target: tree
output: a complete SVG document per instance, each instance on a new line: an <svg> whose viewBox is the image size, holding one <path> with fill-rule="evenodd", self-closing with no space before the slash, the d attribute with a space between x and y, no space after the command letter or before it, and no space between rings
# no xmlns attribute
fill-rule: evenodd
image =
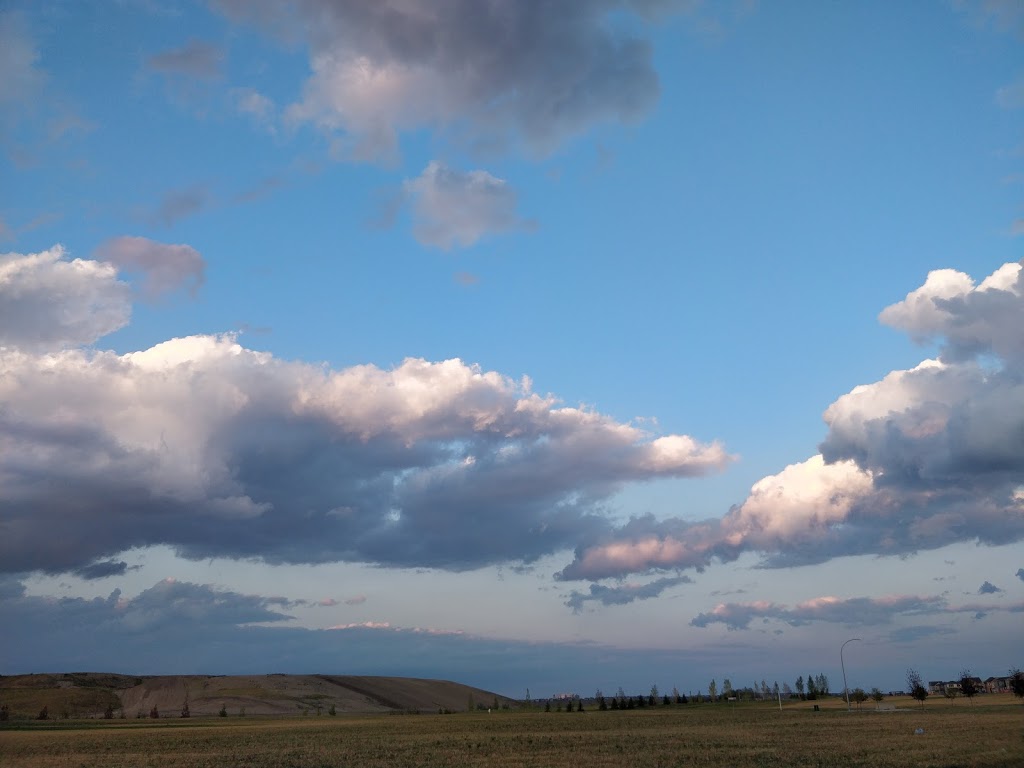
<svg viewBox="0 0 1024 768"><path fill-rule="evenodd" d="M48 711L48 706L44 705L44 706L37 717L37 720L48 720L49 716Z"/></svg>
<svg viewBox="0 0 1024 768"><path fill-rule="evenodd" d="M972 674L970 669L965 668L961 673L959 682L961 694L968 698L969 702L973 705L973 698L979 692L976 678Z"/></svg>
<svg viewBox="0 0 1024 768"><path fill-rule="evenodd" d="M944 687L943 691L943 695L950 701L951 705L954 703L955 698L958 698L959 692L956 688L950 685Z"/></svg>
<svg viewBox="0 0 1024 768"><path fill-rule="evenodd" d="M815 677L815 685L816 691L819 696L829 696L829 681L826 675L822 673Z"/></svg>
<svg viewBox="0 0 1024 768"><path fill-rule="evenodd" d="M9 721L9 708L7 704L2 704L4 705L0 705L0 721Z"/></svg>
<svg viewBox="0 0 1024 768"><path fill-rule="evenodd" d="M107 720L113 719L114 715L114 709L113 704L109 704L104 713L104 719L109 719Z"/></svg>
<svg viewBox="0 0 1024 768"><path fill-rule="evenodd" d="M190 710L188 700L186 699L182 707L180 715L181 718L190 718Z"/></svg>
<svg viewBox="0 0 1024 768"><path fill-rule="evenodd" d="M920 702L923 709L925 700L929 694L928 690L923 684L922 678L918 672L912 668L908 668L906 677L907 685L911 697Z"/></svg>
<svg viewBox="0 0 1024 768"><path fill-rule="evenodd" d="M1016 697L1019 698L1024 699L1024 673L1018 668L1009 669L1010 683L1010 688Z"/></svg>
<svg viewBox="0 0 1024 768"><path fill-rule="evenodd" d="M545 703L545 707L544 711L546 712L550 712L551 711L550 700L546 700Z"/></svg>
<svg viewBox="0 0 1024 768"><path fill-rule="evenodd" d="M219 716L222 717L226 718L227 714L226 705L222 703L222 706L218 713ZM304 712L306 711L305 709Z"/></svg>
<svg viewBox="0 0 1024 768"><path fill-rule="evenodd" d="M679 704L684 703L682 699L681 695L677 687L673 687L672 696L673 696L673 700L675 704Z"/></svg>
<svg viewBox="0 0 1024 768"><path fill-rule="evenodd" d="M597 689L595 697L598 707L598 711L606 711L608 707L606 700L601 689Z"/></svg>
<svg viewBox="0 0 1024 768"><path fill-rule="evenodd" d="M788 683L784 682L782 686L782 695L787 699L791 698L794 694L792 689Z"/></svg>
<svg viewBox="0 0 1024 768"><path fill-rule="evenodd" d="M582 712L584 711L582 698L577 699L577 707L576 711L578 712Z"/></svg>
<svg viewBox="0 0 1024 768"><path fill-rule="evenodd" d="M149 717L152 719L159 719L159 714L158 709L155 704L150 711Z"/></svg>
<svg viewBox="0 0 1024 768"><path fill-rule="evenodd" d="M815 700L817 697L817 690L815 680L813 675L808 675L806 679L807 695L807 700Z"/></svg>
<svg viewBox="0 0 1024 768"><path fill-rule="evenodd" d="M712 702L716 701L717 691L717 687L716 680L712 679L708 687L709 696Z"/></svg>
<svg viewBox="0 0 1024 768"><path fill-rule="evenodd" d="M876 703L876 707L883 700L884 696L883 692L877 687L873 687L870 693L871 699Z"/></svg>
<svg viewBox="0 0 1024 768"><path fill-rule="evenodd" d="M867 700L868 696L863 689L858 687L854 689L851 695L851 699L857 703L859 709L861 708L861 704L866 700Z"/></svg>
<svg viewBox="0 0 1024 768"><path fill-rule="evenodd" d="M722 694L723 698L727 699L735 694L734 690L732 685L730 679L727 678L723 680Z"/></svg>
<svg viewBox="0 0 1024 768"><path fill-rule="evenodd" d="M669 706L673 703L668 694L666 694L663 696L663 700L662 702L663 706Z"/></svg>
<svg viewBox="0 0 1024 768"><path fill-rule="evenodd" d="M797 678L795 684L795 688L797 693L801 699L805 699L805 687L804 680L802 676Z"/></svg>

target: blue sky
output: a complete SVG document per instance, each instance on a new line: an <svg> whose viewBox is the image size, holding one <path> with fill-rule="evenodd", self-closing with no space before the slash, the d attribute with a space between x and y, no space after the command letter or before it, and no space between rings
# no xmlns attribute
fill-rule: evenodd
<svg viewBox="0 0 1024 768"><path fill-rule="evenodd" d="M1024 601L1024 281L1020 267L1024 214L1024 16L1015 2L884 3L630 2L531 3L123 2L110 4L7 2L0 13L0 249L0 615L7 627L0 672L98 668L137 673L307 671L449 677L505 692L706 687L710 679L785 681L821 671L838 680L838 646L853 636L854 685L900 688L908 665L930 679L1016 667Z"/></svg>

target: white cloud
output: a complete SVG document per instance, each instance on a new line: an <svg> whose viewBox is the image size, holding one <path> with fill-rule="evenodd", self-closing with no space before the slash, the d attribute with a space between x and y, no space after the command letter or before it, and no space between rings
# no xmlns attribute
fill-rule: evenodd
<svg viewBox="0 0 1024 768"><path fill-rule="evenodd" d="M248 350L230 336L199 336L171 340L128 355L76 350L41 356L29 350L4 349L0 364L0 513L7 529L0 539L0 562L8 570L70 570L135 546L168 543L189 557L261 557L274 562L356 561L462 569L496 562L530 560L572 545L609 525L599 504L624 484L655 477L700 475L723 468L730 458L718 444L701 444L684 436L658 436L587 409L561 407L553 397L531 393L528 384L454 360L435 363L410 358L391 371L368 365L333 371ZM59 250L36 257L14 257L14 262L101 276L103 287L115 286L123 303L124 289L109 264L59 261ZM22 303L26 313L62 316L61 291L34 292ZM87 342L116 325L109 322L87 333L76 325L62 336ZM82 303L77 323L96 323L95 303ZM40 322L26 326L38 335Z"/></svg>
<svg viewBox="0 0 1024 768"><path fill-rule="evenodd" d="M55 246L47 251L28 255L15 253L0 254L0 347L14 347L30 350L57 349L65 346L87 344L125 325L130 318L129 287L117 279L115 267L100 262L78 259L67 261L63 247Z"/></svg>
<svg viewBox="0 0 1024 768"><path fill-rule="evenodd" d="M123 271L141 273L143 277L142 293L147 299L154 299L184 288L193 296L203 284L205 273L205 260L193 247L181 244L173 245L160 243L143 237L122 236L106 241L98 247L95 254L98 259L111 263Z"/></svg>
<svg viewBox="0 0 1024 768"><path fill-rule="evenodd" d="M911 370L894 371L876 383L859 386L835 401L823 415L829 430L819 455L755 483L748 498L721 518L695 523L677 519L636 518L618 530L578 547L575 560L559 574L562 579L603 578L656 569L704 567L716 559L728 561L749 550L763 554L767 567L817 562L848 554L902 554L964 541L1000 544L1024 539L1024 500L1019 489L1024 470L1024 275L1020 264L1005 264L978 285L966 275L949 269L931 273L923 286L881 313L882 321L906 331L920 341L942 340L942 360L927 360Z"/></svg>
<svg viewBox="0 0 1024 768"><path fill-rule="evenodd" d="M530 225L516 213L517 195L507 183L482 170L460 172L433 160L419 177L404 182L403 190L412 207L414 235L420 243L444 249L472 246L484 236L523 229Z"/></svg>

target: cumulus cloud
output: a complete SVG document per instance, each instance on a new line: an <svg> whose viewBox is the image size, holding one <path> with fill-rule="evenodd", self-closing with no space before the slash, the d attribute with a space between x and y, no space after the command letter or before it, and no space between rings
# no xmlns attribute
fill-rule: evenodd
<svg viewBox="0 0 1024 768"><path fill-rule="evenodd" d="M10 572L72 570L138 545L169 544L186 557L261 557L270 562L360 561L400 566L431 566L457 570L502 562L532 561L608 529L601 503L627 483L653 478L701 475L722 469L731 458L718 443L705 444L683 435L656 435L585 408L571 408L531 391L529 384L455 360L434 363L411 358L390 371L367 365L334 371L245 349L231 335L173 339L143 351L126 354L75 349L42 356L25 349L5 348L0 356L0 568ZM111 265L85 261L73 269L117 285ZM60 263L52 253L43 258L14 257L44 271ZM33 296L54 316L56 291L38 291ZM75 329L86 342L98 334ZM97 323L89 313L79 323ZM41 324L26 326L39 336Z"/></svg>
<svg viewBox="0 0 1024 768"><path fill-rule="evenodd" d="M147 58L147 66L152 70L163 74L182 75L203 79L212 79L221 76L224 53L219 47L208 42L192 38L182 46L166 50Z"/></svg>
<svg viewBox="0 0 1024 768"><path fill-rule="evenodd" d="M129 285L117 279L116 269L111 265L95 261L78 259L68 260L62 246L55 246L49 250L34 254L0 253L0 348L19 348L30 351L51 350L73 345L90 344L99 338L127 324L131 311ZM0 406L0 419L6 412Z"/></svg>
<svg viewBox="0 0 1024 768"><path fill-rule="evenodd" d="M692 579L686 576L668 578L661 578L648 583L628 583L613 587L597 584L591 584L589 588L589 594L573 590L565 604L572 609L574 613L579 613L583 608L586 602L593 601L598 602L605 606L629 604L637 600L643 600L658 597L667 589L682 584L694 583Z"/></svg>
<svg viewBox="0 0 1024 768"><path fill-rule="evenodd" d="M923 343L940 342L941 356L908 370L894 371L876 383L859 386L833 403L823 415L829 429L818 455L755 483L748 498L721 518L700 522L642 517L577 548L575 560L559 574L563 579L602 578L660 569L705 567L715 559L729 561L748 551L762 553L766 567L818 562L850 554L902 554L967 541L1001 545L1024 538L1024 323L1024 270L1018 262L1004 265L978 284L965 274L950 269L931 272L924 285L881 313L881 320Z"/></svg>
<svg viewBox="0 0 1024 768"><path fill-rule="evenodd" d="M1017 578L1023 582L1024 582L1024 568L1019 568L1016 573Z"/></svg>
<svg viewBox="0 0 1024 768"><path fill-rule="evenodd" d="M452 169L434 160L426 167L421 175L404 183L403 191L412 208L414 237L422 244L447 250L453 247L470 247L485 236L527 228L532 225L517 215L517 194L507 183L482 170L464 172Z"/></svg>
<svg viewBox="0 0 1024 768"><path fill-rule="evenodd" d="M568 3L478 2L471 0L424 4L409 0L383 4L346 0L297 0L291 3L220 0L219 6L233 18L257 21L280 36L304 39L309 45L312 74L300 99L288 108L288 117L295 123L311 123L339 138L344 153L353 159L375 160L395 155L400 131L435 127L470 143L492 147L522 144L533 152L545 152L601 121L635 121L647 115L659 96L659 82L653 67L651 43L634 33L640 25L616 23L623 14L643 21L674 4L639 0L591 0Z"/></svg>
<svg viewBox="0 0 1024 768"><path fill-rule="evenodd" d="M1000 593L1005 591L986 580L978 589L978 594L982 595Z"/></svg>
<svg viewBox="0 0 1024 768"><path fill-rule="evenodd" d="M142 292L145 297L151 300L184 288L193 296L203 284L205 277L205 260L193 247L181 244L173 245L160 243L143 237L123 236L106 241L97 248L95 254L98 259L111 263L123 271L143 274Z"/></svg>

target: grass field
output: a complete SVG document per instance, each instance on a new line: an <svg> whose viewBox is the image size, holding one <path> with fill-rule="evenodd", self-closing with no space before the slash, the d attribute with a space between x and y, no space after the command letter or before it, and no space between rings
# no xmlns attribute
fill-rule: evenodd
<svg viewBox="0 0 1024 768"><path fill-rule="evenodd" d="M1024 708L1018 704L995 706L943 706L937 702L921 710L847 712L834 706L815 713L806 704L779 711L766 705L701 705L621 712L548 713L516 712L404 716L203 719L150 721L19 722L0 729L0 764L6 768L154 767L209 768L225 766L272 768L431 766L587 766L646 766L868 766L872 768L945 766L1024 766Z"/></svg>

